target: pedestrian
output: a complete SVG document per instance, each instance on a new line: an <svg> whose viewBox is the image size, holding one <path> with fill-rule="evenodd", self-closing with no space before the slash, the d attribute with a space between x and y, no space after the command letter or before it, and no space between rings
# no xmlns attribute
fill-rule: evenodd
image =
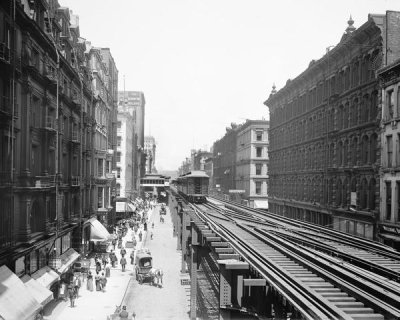
<svg viewBox="0 0 400 320"><path fill-rule="evenodd" d="M108 279L110 276L110 272L111 268L109 263L108 262L105 268L105 275Z"/></svg>
<svg viewBox="0 0 400 320"><path fill-rule="evenodd" d="M100 277L101 287L103 292L105 291L105 287L106 287L107 280L104 274L104 272L102 272L102 275Z"/></svg>
<svg viewBox="0 0 400 320"><path fill-rule="evenodd" d="M152 222L152 229L154 229L154 222Z"/></svg>
<svg viewBox="0 0 400 320"><path fill-rule="evenodd" d="M123 258L126 253L126 249L123 247L122 246L120 253Z"/></svg>
<svg viewBox="0 0 400 320"><path fill-rule="evenodd" d="M134 261L135 253L133 249L130 255L131 263L132 266L134 263Z"/></svg>
<svg viewBox="0 0 400 320"><path fill-rule="evenodd" d="M96 267L96 271L97 273L101 271L101 263L98 257L96 257L95 260Z"/></svg>
<svg viewBox="0 0 400 320"><path fill-rule="evenodd" d="M100 277L99 273L96 273L95 280L96 287L96 291L101 291L102 289L101 284Z"/></svg>
<svg viewBox="0 0 400 320"><path fill-rule="evenodd" d="M139 234L139 240L141 243L142 239L142 231L140 231Z"/></svg>
<svg viewBox="0 0 400 320"><path fill-rule="evenodd" d="M74 307L75 306L76 292L75 293L74 287L72 283L70 283L68 287L68 294L70 301L70 307Z"/></svg>
<svg viewBox="0 0 400 320"><path fill-rule="evenodd" d="M133 246L133 250L135 250L137 243L136 237L134 236L133 235L132 242Z"/></svg>
<svg viewBox="0 0 400 320"><path fill-rule="evenodd" d="M104 254L102 258L103 270L108 262L108 259L106 254Z"/></svg>
<svg viewBox="0 0 400 320"><path fill-rule="evenodd" d="M151 232L150 237L151 235L151 241L153 238L153 232Z"/></svg>
<svg viewBox="0 0 400 320"><path fill-rule="evenodd" d="M126 306L124 306L123 305L122 310L119 314L120 319L128 319L129 317L129 315L126 309Z"/></svg>
<svg viewBox="0 0 400 320"><path fill-rule="evenodd" d="M93 290L93 276L90 270L87 277L87 290L88 290L92 292Z"/></svg>
<svg viewBox="0 0 400 320"><path fill-rule="evenodd" d="M110 256L111 264L114 269L115 265L115 264L117 260L117 258L114 252L112 251L111 250Z"/></svg>
<svg viewBox="0 0 400 320"><path fill-rule="evenodd" d="M74 281L73 279L74 283L73 281L75 291L76 293L76 297L80 296L79 295L79 290L81 286L81 281L80 277L76 276L74 276Z"/></svg>
<svg viewBox="0 0 400 320"><path fill-rule="evenodd" d="M122 267L122 271L125 271L125 267L127 262L126 261L125 257L123 255L120 261L121 267Z"/></svg>
<svg viewBox="0 0 400 320"><path fill-rule="evenodd" d="M116 240L114 237L112 240L113 249L115 250L116 244Z"/></svg>

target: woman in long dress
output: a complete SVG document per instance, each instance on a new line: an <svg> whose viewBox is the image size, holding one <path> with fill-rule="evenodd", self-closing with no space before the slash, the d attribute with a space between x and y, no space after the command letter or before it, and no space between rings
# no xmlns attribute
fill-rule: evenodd
<svg viewBox="0 0 400 320"><path fill-rule="evenodd" d="M92 291L93 291L93 277L91 272L89 270L89 273L87 277L87 290Z"/></svg>
<svg viewBox="0 0 400 320"><path fill-rule="evenodd" d="M100 279L99 273L97 273L95 277L96 291L101 291L102 289L102 285Z"/></svg>
<svg viewBox="0 0 400 320"><path fill-rule="evenodd" d="M108 262L105 268L105 274L106 278L109 278L110 276L110 265Z"/></svg>

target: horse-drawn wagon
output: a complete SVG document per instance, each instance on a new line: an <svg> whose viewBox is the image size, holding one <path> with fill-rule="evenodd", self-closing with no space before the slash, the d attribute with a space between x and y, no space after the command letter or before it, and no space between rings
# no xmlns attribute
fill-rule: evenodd
<svg viewBox="0 0 400 320"><path fill-rule="evenodd" d="M138 252L136 255L135 269L136 279L141 285L144 281L150 280L151 284L153 281L154 276L152 275L150 271L152 268L152 257L150 253L144 252Z"/></svg>

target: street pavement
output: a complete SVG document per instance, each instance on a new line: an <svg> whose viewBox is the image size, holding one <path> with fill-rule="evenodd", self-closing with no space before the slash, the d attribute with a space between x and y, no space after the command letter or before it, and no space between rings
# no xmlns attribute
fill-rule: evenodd
<svg viewBox="0 0 400 320"><path fill-rule="evenodd" d="M130 314L134 311L136 315L136 319L142 320L143 319L158 319L162 320L166 319L183 320L189 319L190 303L190 286L181 286L181 276L180 272L181 266L181 251L176 250L177 244L177 238L173 236L173 225L171 219L169 208L167 208L167 213L164 217L164 223L161 223L159 217L159 206L157 206L150 219L148 232L145 240L144 246L150 250L153 258L153 267L162 269L164 274L162 287L153 286L150 282L145 282L141 285L135 280L132 285L127 289L127 296L134 298L131 302L128 297L124 300L128 303L127 309ZM153 221L154 223L154 229L150 228ZM150 235L153 231L153 240Z"/></svg>
<svg viewBox="0 0 400 320"><path fill-rule="evenodd" d="M126 248L127 267L123 273L119 263L120 257L120 249L115 249L118 259L118 266L111 268L111 276L108 281L104 292L95 290L91 292L86 289L86 278L81 288L78 297L75 302L75 307L70 307L70 302L61 300L49 302L44 311L44 320L68 320L72 319L99 320L106 320L109 315L113 314L116 307L120 305L123 300L130 314L135 311L137 320L146 319L174 319L179 320L189 319L189 304L190 294L187 286L181 286L180 282L181 252L176 249L176 238L173 238L171 217L168 208L164 223L159 222L159 205L154 207L149 217L147 234L140 226L144 237L141 242L136 234L137 244L136 249L146 247L150 249L153 257L153 266L164 270L164 286L159 288L148 283L140 285L135 279L134 265L130 264L130 254L133 249ZM127 234L123 239L123 247L125 243L132 240L133 231L129 229ZM95 275L94 260L92 259L91 268L92 274ZM150 227L154 220L154 230ZM149 235L153 231L153 240Z"/></svg>

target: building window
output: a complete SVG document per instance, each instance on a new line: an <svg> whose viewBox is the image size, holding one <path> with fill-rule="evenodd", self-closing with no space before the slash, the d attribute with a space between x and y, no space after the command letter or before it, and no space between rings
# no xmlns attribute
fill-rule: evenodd
<svg viewBox="0 0 400 320"><path fill-rule="evenodd" d="M121 128L122 127L122 123L123 122L119 121L117 123L117 128Z"/></svg>
<svg viewBox="0 0 400 320"><path fill-rule="evenodd" d="M99 177L103 176L103 159L98 159L98 175Z"/></svg>
<svg viewBox="0 0 400 320"><path fill-rule="evenodd" d="M262 157L262 148L261 147L257 147L256 150L256 157Z"/></svg>
<svg viewBox="0 0 400 320"><path fill-rule="evenodd" d="M118 136L117 139L117 146L120 147L121 145L122 137Z"/></svg>
<svg viewBox="0 0 400 320"><path fill-rule="evenodd" d="M98 187L98 208L102 208L103 206L103 189L102 187Z"/></svg>
<svg viewBox="0 0 400 320"><path fill-rule="evenodd" d="M388 168L391 168L392 166L393 160L392 162L393 152L393 145L392 136L390 135L386 137L387 139L387 162Z"/></svg>
<svg viewBox="0 0 400 320"><path fill-rule="evenodd" d="M386 183L386 220L389 220L390 222L391 218L392 198L392 194L391 181L387 182Z"/></svg>
<svg viewBox="0 0 400 320"><path fill-rule="evenodd" d="M116 157L116 162L121 162L121 152L117 152Z"/></svg>
<svg viewBox="0 0 400 320"><path fill-rule="evenodd" d="M389 90L391 91L387 91L387 106L388 114L390 119L393 119L394 113L394 94L393 90Z"/></svg>
<svg viewBox="0 0 400 320"><path fill-rule="evenodd" d="M256 131L256 141L262 141L263 135L263 131Z"/></svg>
<svg viewBox="0 0 400 320"><path fill-rule="evenodd" d="M121 168L117 168L117 178L121 178Z"/></svg>
<svg viewBox="0 0 400 320"><path fill-rule="evenodd" d="M261 195L262 187L262 182L260 181L256 181L255 184L256 189L255 191L256 195Z"/></svg>
<svg viewBox="0 0 400 320"><path fill-rule="evenodd" d="M256 175L261 175L262 173L262 164L258 164L254 165L256 166Z"/></svg>

